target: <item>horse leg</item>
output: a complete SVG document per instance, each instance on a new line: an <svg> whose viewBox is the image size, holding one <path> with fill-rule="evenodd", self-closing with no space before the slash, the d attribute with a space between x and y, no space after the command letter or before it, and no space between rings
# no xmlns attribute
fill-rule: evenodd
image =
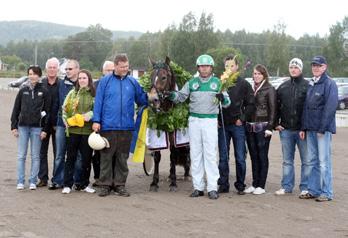
<svg viewBox="0 0 348 238"><path fill-rule="evenodd" d="M161 155L160 151L155 151L154 154L154 171L153 180L150 186L150 191L155 192L157 192L159 187L158 185L159 179L159 164L161 159Z"/></svg>
<svg viewBox="0 0 348 238"><path fill-rule="evenodd" d="M169 177L170 181L169 190L171 192L176 192L177 188L176 179L176 168L177 156L177 152L175 148L171 147L170 150L170 173Z"/></svg>
<svg viewBox="0 0 348 238"><path fill-rule="evenodd" d="M191 181L190 170L191 161L190 158L190 151L188 146L183 148L183 153L184 151L183 156L187 159L185 160L184 169L185 173L184 174L184 181Z"/></svg>

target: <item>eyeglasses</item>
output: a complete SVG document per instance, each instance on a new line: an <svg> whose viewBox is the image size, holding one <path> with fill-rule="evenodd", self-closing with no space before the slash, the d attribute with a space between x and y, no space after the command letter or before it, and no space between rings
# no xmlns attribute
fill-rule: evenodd
<svg viewBox="0 0 348 238"><path fill-rule="evenodd" d="M322 65L316 64L312 64L311 67L319 67L317 68L324 66Z"/></svg>
<svg viewBox="0 0 348 238"><path fill-rule="evenodd" d="M73 68L65 68L65 71L69 71L73 70Z"/></svg>

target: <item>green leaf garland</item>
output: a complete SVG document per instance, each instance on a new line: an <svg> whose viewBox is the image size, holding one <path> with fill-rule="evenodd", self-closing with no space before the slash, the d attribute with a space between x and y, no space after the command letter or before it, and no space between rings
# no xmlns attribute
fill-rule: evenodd
<svg viewBox="0 0 348 238"><path fill-rule="evenodd" d="M188 124L189 111L189 107L188 102L184 102L186 103L181 103L177 104L167 112L154 112L153 110L149 110L148 117L147 127L151 129L160 130L168 132L172 132L177 129L187 128ZM180 90L186 82L193 77L192 75L181 67L171 61L170 67L171 66L176 78L176 82ZM151 85L151 81L150 76L152 72L145 73L145 74L139 78L139 83L143 88L145 92L149 92Z"/></svg>

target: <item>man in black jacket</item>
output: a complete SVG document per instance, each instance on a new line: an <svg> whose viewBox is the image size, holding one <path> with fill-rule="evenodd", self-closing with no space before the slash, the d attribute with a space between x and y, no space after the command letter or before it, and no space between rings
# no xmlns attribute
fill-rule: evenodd
<svg viewBox="0 0 348 238"><path fill-rule="evenodd" d="M59 60L54 57L47 60L46 65L46 76L42 80L43 85L47 90L52 102L50 106L51 112L48 123L48 129L46 138L42 140L40 152L40 168L38 176L39 180L37 186L40 187L47 186L48 180L48 150L50 138L52 138L53 153L54 159L56 155L55 129L57 117L57 115L53 115L52 108L54 101L53 99L57 98L58 94L58 87L57 87L59 79L58 77L59 65Z"/></svg>
<svg viewBox="0 0 348 238"><path fill-rule="evenodd" d="M301 123L303 108L305 102L308 85L308 81L304 79L302 74L303 64L301 59L295 58L290 61L289 66L290 79L281 84L277 90L278 109L277 113L278 117L276 128L279 132L282 146L283 160L283 175L281 183L281 188L274 193L277 195L283 195L287 193L291 193L295 184L295 175L294 166L295 148L297 144L300 155L301 161L301 180L299 186L302 194L308 193L308 176L309 172L308 168L307 149L307 144L306 140L301 140L299 133L301 129Z"/></svg>
<svg viewBox="0 0 348 238"><path fill-rule="evenodd" d="M236 181L234 185L238 193L243 196L245 187L246 163L245 161L246 157L246 147L245 143L246 139L245 128L244 124L249 115L254 111L254 94L251 85L244 79L239 76L238 67L239 67L237 57L230 55L224 59L226 72L229 72L229 81L235 81L232 86L227 89L227 91L231 100L231 104L228 108L223 108L219 115L218 143L219 147L219 169L220 177L218 181L219 188L218 193L228 193L230 185L229 182L229 160L230 142L232 138L233 143L236 168Z"/></svg>

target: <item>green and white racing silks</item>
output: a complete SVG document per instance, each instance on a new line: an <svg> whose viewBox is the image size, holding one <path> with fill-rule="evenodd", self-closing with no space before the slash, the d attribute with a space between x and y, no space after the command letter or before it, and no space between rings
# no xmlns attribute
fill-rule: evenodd
<svg viewBox="0 0 348 238"><path fill-rule="evenodd" d="M174 93L174 97L173 101L176 103L185 101L189 97L190 100L189 105L190 116L201 118L217 118L219 111L219 103L215 96L219 91L221 87L221 81L216 77L212 76L208 78L203 78L197 77L193 78L186 83L180 91ZM224 96L224 100L221 105L224 107L228 107L231 103L227 92L223 92Z"/></svg>

